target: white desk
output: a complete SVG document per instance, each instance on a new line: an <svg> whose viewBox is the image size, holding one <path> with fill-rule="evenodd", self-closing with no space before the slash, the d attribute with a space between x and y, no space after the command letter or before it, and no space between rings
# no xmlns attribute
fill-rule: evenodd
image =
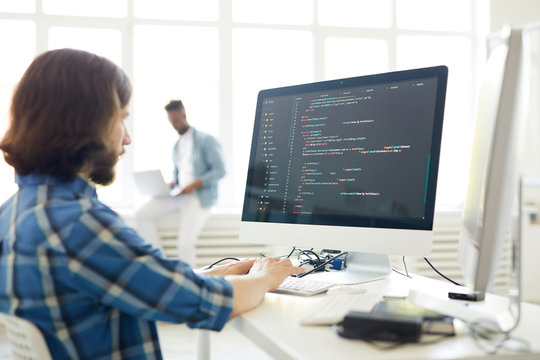
<svg viewBox="0 0 540 360"><path fill-rule="evenodd" d="M451 337L430 345L408 344L392 350L381 350L361 340L350 340L341 338L328 327L312 327L299 325L299 319L319 300L321 296L307 297L273 294L267 294L262 304L256 309L234 319L232 323L239 331L276 359L376 359L477 359L488 355L475 344L471 336L463 335ZM540 359L540 306L524 303L521 308L522 315L519 327L513 332L513 336L528 340L534 353L516 355L511 359ZM439 290L451 288L446 282L418 277L411 279L393 273L388 279L364 284L367 289L384 291L384 293L403 294L407 293L409 288L419 288ZM508 353L502 352L504 358L509 357Z"/></svg>

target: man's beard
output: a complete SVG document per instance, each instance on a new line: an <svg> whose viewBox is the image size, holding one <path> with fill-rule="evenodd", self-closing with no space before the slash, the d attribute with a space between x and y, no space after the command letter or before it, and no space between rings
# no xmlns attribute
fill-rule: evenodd
<svg viewBox="0 0 540 360"><path fill-rule="evenodd" d="M97 184L102 185L108 185L114 181L115 175L115 166L118 160L118 156L114 150L108 149L106 148L101 151L95 154L91 161L93 166L93 168L90 174L90 180Z"/></svg>

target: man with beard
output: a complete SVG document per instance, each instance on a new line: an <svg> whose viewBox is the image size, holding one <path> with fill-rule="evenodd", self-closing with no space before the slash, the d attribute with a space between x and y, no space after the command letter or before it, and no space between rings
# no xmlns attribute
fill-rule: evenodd
<svg viewBox="0 0 540 360"><path fill-rule="evenodd" d="M163 254L140 237L112 210L97 199L95 184L107 185L114 180L114 166L131 140L125 126L131 92L130 82L122 70L109 60L83 51L63 49L47 52L37 57L24 74L13 95L9 127L0 143L0 147L8 164L14 167L19 190L0 207L0 311L23 318L33 323L40 329L54 359L161 359L161 355L155 321L186 323L191 327L220 330L231 317L251 309L261 302L266 291L274 289L289 275L304 271L291 265L290 261L277 259L247 260L197 273L187 264L178 260L164 258Z"/></svg>

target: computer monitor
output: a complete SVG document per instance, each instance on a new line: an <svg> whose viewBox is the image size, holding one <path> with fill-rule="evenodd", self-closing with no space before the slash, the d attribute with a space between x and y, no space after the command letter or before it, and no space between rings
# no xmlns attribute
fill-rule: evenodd
<svg viewBox="0 0 540 360"><path fill-rule="evenodd" d="M519 321L520 299L519 293L520 261L520 220L514 216L515 202L520 196L518 176L519 145L525 121L516 112L522 96L527 94L520 92L522 45L521 30L506 28L494 40L494 46L488 59L477 98L477 107L468 186L464 207L458 257L467 285L464 289L456 287L452 293L442 293L428 289L412 289L408 298L416 304L437 312L457 318L489 330L508 333L516 327ZM490 294L486 294L491 288L508 235L512 236L512 265L510 281L509 302ZM515 213L519 215L519 207Z"/></svg>
<svg viewBox="0 0 540 360"><path fill-rule="evenodd" d="M312 83L260 91L258 97L240 232L240 239L259 243L348 251L346 271L311 274L319 280L341 283L357 283L386 277L390 271L389 254L424 256L430 253L443 117L448 69L444 66L432 67Z"/></svg>
<svg viewBox="0 0 540 360"><path fill-rule="evenodd" d="M471 293L469 300L483 300L485 292L491 290L499 262L509 235L513 209L518 191L518 147L524 126L524 120L516 114L517 110L522 53L522 43L521 30L505 28L500 36L496 38L484 72L478 98L476 118L468 186L464 206L458 257L467 285Z"/></svg>

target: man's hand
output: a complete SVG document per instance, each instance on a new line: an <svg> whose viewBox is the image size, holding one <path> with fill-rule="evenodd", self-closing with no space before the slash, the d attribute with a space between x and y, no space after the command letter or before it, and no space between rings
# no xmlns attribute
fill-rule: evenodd
<svg viewBox="0 0 540 360"><path fill-rule="evenodd" d="M169 185L170 189L172 189L176 187L177 185L178 187L178 184L173 182L172 181Z"/></svg>
<svg viewBox="0 0 540 360"><path fill-rule="evenodd" d="M186 186L181 192L181 194L188 194L199 188L203 186L203 183L199 178L192 183Z"/></svg>
<svg viewBox="0 0 540 360"><path fill-rule="evenodd" d="M234 303L233 310L231 317L235 316L256 307L262 300L266 292L276 289L282 283L284 279L291 275L305 272L305 268L293 266L289 259L271 258L264 258L253 261L248 275L240 276L228 276L226 279L233 285Z"/></svg>
<svg viewBox="0 0 540 360"><path fill-rule="evenodd" d="M257 276L262 276L268 287L267 291L275 290L288 276L305 272L305 268L294 266L288 258L279 258L272 257L268 258L263 258L255 261L250 271L250 275Z"/></svg>
<svg viewBox="0 0 540 360"><path fill-rule="evenodd" d="M246 274L252 267L256 260L254 259L246 259L240 261L225 265L219 265L207 270L202 270L198 272L199 274L215 276L241 275Z"/></svg>

